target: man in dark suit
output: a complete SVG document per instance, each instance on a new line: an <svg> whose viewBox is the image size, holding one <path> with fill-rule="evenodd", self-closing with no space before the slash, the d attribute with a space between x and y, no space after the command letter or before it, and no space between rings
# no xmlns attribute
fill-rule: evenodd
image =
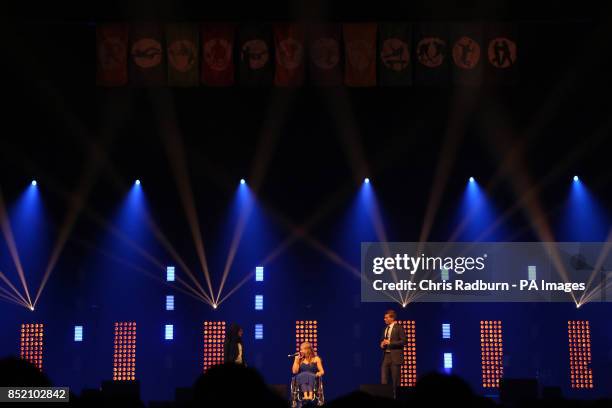
<svg viewBox="0 0 612 408"><path fill-rule="evenodd" d="M384 314L384 319L386 326L383 330L381 340L380 346L383 351L383 359L381 367L381 384L389 384L389 376L393 385L395 396L395 390L400 384L400 380L401 366L404 361L404 355L403 348L407 341L405 333L403 328L400 324L396 322L396 314L394 310L389 310Z"/></svg>

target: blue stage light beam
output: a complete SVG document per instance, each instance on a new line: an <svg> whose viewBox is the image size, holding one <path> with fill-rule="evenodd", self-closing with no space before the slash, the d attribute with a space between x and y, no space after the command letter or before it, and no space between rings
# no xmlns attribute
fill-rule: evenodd
<svg viewBox="0 0 612 408"><path fill-rule="evenodd" d="M339 248L337 252L327 249L323 252L329 256L331 260L350 271L358 278L362 279L359 268L354 265L360 265L360 254L361 242L372 242L379 241L383 243L388 242L387 235L381 210L374 189L373 184L365 179L361 185L339 229L340 234L338 238ZM398 296L390 296L390 300L404 306L407 302L398 290ZM316 241L308 242L312 245L318 245Z"/></svg>
<svg viewBox="0 0 612 408"><path fill-rule="evenodd" d="M264 279L264 270L272 261L266 254L271 254L275 248L279 248L282 234L275 222L287 220L272 209L259 201L250 184L237 186L233 199L219 233L216 243L222 247L214 252L227 256L211 258L211 262L223 269L224 285L215 302L219 306L232 296L244 285L254 279L260 286ZM240 300L234 300L228 307L240 304ZM281 265L282 260L276 259L277 267Z"/></svg>
<svg viewBox="0 0 612 408"><path fill-rule="evenodd" d="M375 198L372 184L368 183L364 180L352 202L345 216L339 229L340 235L338 238L338 244L337 253L351 265L360 265L360 242L377 241L377 235L373 220L373 213L375 210Z"/></svg>
<svg viewBox="0 0 612 408"><path fill-rule="evenodd" d="M456 225L448 240L451 241L465 241L469 242L482 241L499 241L505 237L505 231L502 225L498 224L495 229L490 229L490 225L495 225L498 216L497 211L485 192L477 181L472 177L470 177L466 186L459 206L455 217L456 221Z"/></svg>
<svg viewBox="0 0 612 408"><path fill-rule="evenodd" d="M15 235L16 242L26 278L30 284L44 280L44 272L50 255L51 241L51 228L49 219L38 183L31 183L11 209L10 214L11 222ZM36 296L32 297L31 309L34 309L36 305Z"/></svg>
<svg viewBox="0 0 612 408"><path fill-rule="evenodd" d="M370 231L373 231L378 241L383 243L386 256L391 256L390 250L387 244L389 241L383 218L381 209L374 188L367 178L367 181L363 183L359 192L357 208L355 209L359 212L364 211L366 220L370 221ZM405 308L409 302L408 293L404 294L398 290L398 298L393 297L391 298ZM399 281L394 269L391 273L394 280ZM364 239L369 233L363 230L357 233L362 234ZM366 242L363 238L361 242ZM360 248L360 244L356 247Z"/></svg>
<svg viewBox="0 0 612 408"><path fill-rule="evenodd" d="M49 230L43 203L36 183L31 183L7 213L3 199L0 193L0 221L5 241L17 275L24 291L24 295L17 291L14 285L8 285L24 303L24 307L34 311L34 304L30 295L28 280L40 278L32 275L37 271L44 270L44 259L48 248ZM3 273L1 277L5 283L9 284L9 280ZM28 270L28 277L25 276Z"/></svg>
<svg viewBox="0 0 612 408"><path fill-rule="evenodd" d="M112 261L112 264L106 264L97 259L91 268L100 269L100 275L108 277L109 270L114 270L119 265L129 271L136 271L163 284L167 284L163 276L166 266L155 255L160 248L154 245L163 241L155 242L154 237L159 238L160 229L155 229L156 225L152 220L148 208L145 191L134 183L127 193L125 198L118 208L112 222L108 221L93 211L89 212L95 222L108 232L101 245L93 245L79 240L81 244L99 253L108 261ZM100 292L104 293L110 290L107 286L115 281L121 282L123 286L132 286L133 290L141 291L141 285L129 274L116 275L117 279L109 278L99 282L97 286ZM178 276L176 276L176 282L183 286L173 286L174 289L206 303L213 303L204 296L204 292L198 291ZM155 266L156 272L152 273L146 268L145 262ZM193 277L187 268L180 268L181 273ZM141 296L148 296L149 292L143 292ZM184 262L178 264L183 267Z"/></svg>
<svg viewBox="0 0 612 408"><path fill-rule="evenodd" d="M140 182L140 180L136 180L133 187L130 189L122 206L116 221L117 226L129 236L137 240L138 239L143 236L146 224L144 215L148 213L147 207L145 202L146 198Z"/></svg>
<svg viewBox="0 0 612 408"><path fill-rule="evenodd" d="M571 183L567 199L561 215L558 230L557 238L562 241L578 241L582 242L597 241L606 241L611 225L609 216L583 181L575 175Z"/></svg>
<svg viewBox="0 0 612 408"><path fill-rule="evenodd" d="M499 217L493 204L482 187L475 177L470 176L467 180L459 205L454 215L453 227L449 232L448 242L460 241L465 242L495 241L499 241L506 237L506 232L502 224L497 222ZM411 292L406 300L412 301L421 296L422 292ZM414 275L410 276L413 280Z"/></svg>
<svg viewBox="0 0 612 408"><path fill-rule="evenodd" d="M574 176L571 183L567 199L562 211L557 231L557 239L561 241L577 241L581 242L600 241L608 242L612 236L611 218L588 187L578 176ZM587 288L576 303L577 308L586 303L603 290L600 283L591 288L591 286L610 249L610 245L606 244L596 263L593 271L587 283Z"/></svg>
<svg viewBox="0 0 612 408"><path fill-rule="evenodd" d="M252 191L246 183L243 183L243 178L235 194L233 206L233 212L237 212L237 220L233 232L219 287L216 297L214 299L214 303L218 305L228 296L222 297L223 291L230 271L232 267L240 243L250 217L255 205L255 198Z"/></svg>
<svg viewBox="0 0 612 408"><path fill-rule="evenodd" d="M105 220L102 225L106 229L99 246L99 252L113 255L92 258L91 273L93 281L92 288L96 292L94 296L104 297L110 294L116 298L129 298L139 299L139 302L134 302L133 308L135 313L142 309L146 308L146 299L159 296L142 284L140 274L130 273L135 270L146 270L151 263L155 265L158 272L155 277L158 281L162 281L164 267L154 255L157 251L156 242L147 224L148 205L146 195L141 185L133 183L122 200L117 207L109 223ZM106 312L111 314L114 306L108 308Z"/></svg>
<svg viewBox="0 0 612 408"><path fill-rule="evenodd" d="M388 242L387 235L381 211L375 191L373 186L368 178L366 178L360 188L354 208L355 216L359 217L363 221L356 226L356 231L359 235L372 237L372 233L382 242Z"/></svg>

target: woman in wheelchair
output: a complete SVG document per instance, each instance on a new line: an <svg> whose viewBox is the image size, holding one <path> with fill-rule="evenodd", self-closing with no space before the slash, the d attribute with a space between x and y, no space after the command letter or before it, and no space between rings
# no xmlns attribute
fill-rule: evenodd
<svg viewBox="0 0 612 408"><path fill-rule="evenodd" d="M321 378L324 373L321 358L315 355L312 345L308 342L305 342L300 345L300 352L294 359L292 369L293 377L291 386L292 402L292 407L302 407L306 405L323 405L323 387Z"/></svg>

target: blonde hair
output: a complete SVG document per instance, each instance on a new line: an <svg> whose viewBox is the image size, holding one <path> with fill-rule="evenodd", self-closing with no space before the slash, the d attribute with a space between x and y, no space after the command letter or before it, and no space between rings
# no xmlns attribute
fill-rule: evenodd
<svg viewBox="0 0 612 408"><path fill-rule="evenodd" d="M316 356L316 355L312 346L310 342L306 341L302 343L301 342L300 349L303 347L307 347L307 349L309 352L305 355L305 359L310 360L314 359Z"/></svg>

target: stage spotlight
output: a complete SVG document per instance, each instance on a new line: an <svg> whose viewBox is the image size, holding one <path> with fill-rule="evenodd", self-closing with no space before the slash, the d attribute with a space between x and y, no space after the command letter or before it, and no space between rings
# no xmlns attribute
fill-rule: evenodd
<svg viewBox="0 0 612 408"><path fill-rule="evenodd" d="M453 357L452 353L444 353L443 356L443 362L444 368L446 373L450 373L453 367Z"/></svg>
<svg viewBox="0 0 612 408"><path fill-rule="evenodd" d="M254 333L255 340L263 340L263 324L255 324L255 328Z"/></svg>
<svg viewBox="0 0 612 408"><path fill-rule="evenodd" d="M299 351L300 345L304 342L309 342L312 346L314 352L316 353L318 349L318 322L315 320L297 320L296 323L295 328L296 351Z"/></svg>
<svg viewBox="0 0 612 408"><path fill-rule="evenodd" d="M213 309L217 309L218 305L216 304L214 304L212 305Z"/></svg>
<svg viewBox="0 0 612 408"><path fill-rule="evenodd" d="M167 295L166 298L166 310L169 311L174 311L174 295Z"/></svg>
<svg viewBox="0 0 612 408"><path fill-rule="evenodd" d="M141 183L142 182L138 179L135 180L135 185L140 185Z"/></svg>
<svg viewBox="0 0 612 408"><path fill-rule="evenodd" d="M406 342L403 349L405 358L404 362L401 366L400 377L400 386L407 387L414 387L416 384L417 373L416 358L416 330L415 321L411 320L400 320L396 321L403 327L406 337Z"/></svg>
<svg viewBox="0 0 612 408"><path fill-rule="evenodd" d="M114 322L114 329L113 378L113 381L136 381L136 343L137 327L136 322Z"/></svg>
<svg viewBox="0 0 612 408"><path fill-rule="evenodd" d="M593 389L592 353L591 355L591 334L589 321L581 321L569 320L568 325L569 354L570 372L570 386L574 389Z"/></svg>
<svg viewBox="0 0 612 408"><path fill-rule="evenodd" d="M445 339L450 339L451 337L451 327L450 323L443 323L442 326L442 338Z"/></svg>
<svg viewBox="0 0 612 408"><path fill-rule="evenodd" d="M174 338L174 325L172 324L166 324L165 326L164 335L164 339L167 340L173 340Z"/></svg>
<svg viewBox="0 0 612 408"><path fill-rule="evenodd" d="M29 362L37 367L42 372L43 359L44 324L32 323L34 324L22 324L20 332L20 358Z"/></svg>
<svg viewBox="0 0 612 408"><path fill-rule="evenodd" d="M576 242L593 241L605 241L609 231L610 217L608 213L603 207L597 196L593 193L578 175L575 175L568 189L568 195L564 205L563 212L559 215L557 238L562 241Z"/></svg>
<svg viewBox="0 0 612 408"><path fill-rule="evenodd" d="M255 295L255 307L254 305L255 310L263 310L263 301L264 303L263 295Z"/></svg>
<svg viewBox="0 0 612 408"><path fill-rule="evenodd" d="M535 265L529 265L528 268L528 280L530 280L535 281L537 277L537 269Z"/></svg>
<svg viewBox="0 0 612 408"><path fill-rule="evenodd" d="M245 179L240 179L240 184L243 185L246 183Z"/></svg>
<svg viewBox="0 0 612 408"><path fill-rule="evenodd" d="M32 312L33 311L35 310L34 306L29 306L29 308Z"/></svg>
<svg viewBox="0 0 612 408"><path fill-rule="evenodd" d="M175 267L173 266L167 266L166 271L166 281L170 282L174 282L175 280Z"/></svg>
<svg viewBox="0 0 612 408"><path fill-rule="evenodd" d="M370 179L366 177L364 180L364 183L369 184L370 183Z"/></svg>
<svg viewBox="0 0 612 408"><path fill-rule="evenodd" d="M32 186L37 186L37 181L36 180L32 180L31 183Z"/></svg>
<svg viewBox="0 0 612 408"><path fill-rule="evenodd" d="M506 236L504 225L496 222L499 218L496 209L487 193L486 189L482 187L475 177L469 177L464 189L462 196L456 209L453 222L454 226L449 229L449 241L466 241L470 242L481 241L499 241L505 234Z"/></svg>
<svg viewBox="0 0 612 408"><path fill-rule="evenodd" d="M502 322L498 320L486 320L480 322L481 363L482 373L482 388L499 388L501 378L503 378L503 345Z"/></svg>
<svg viewBox="0 0 612 408"><path fill-rule="evenodd" d="M74 327L74 342L82 342L83 340L83 326L79 325L75 326Z"/></svg>
<svg viewBox="0 0 612 408"><path fill-rule="evenodd" d="M257 266L255 270L255 281L258 282L263 282L264 280L264 267L262 266Z"/></svg>
<svg viewBox="0 0 612 408"><path fill-rule="evenodd" d="M205 321L203 324L203 370L205 372L211 367L219 364L223 364L224 360L224 347L226 327L225 321Z"/></svg>

